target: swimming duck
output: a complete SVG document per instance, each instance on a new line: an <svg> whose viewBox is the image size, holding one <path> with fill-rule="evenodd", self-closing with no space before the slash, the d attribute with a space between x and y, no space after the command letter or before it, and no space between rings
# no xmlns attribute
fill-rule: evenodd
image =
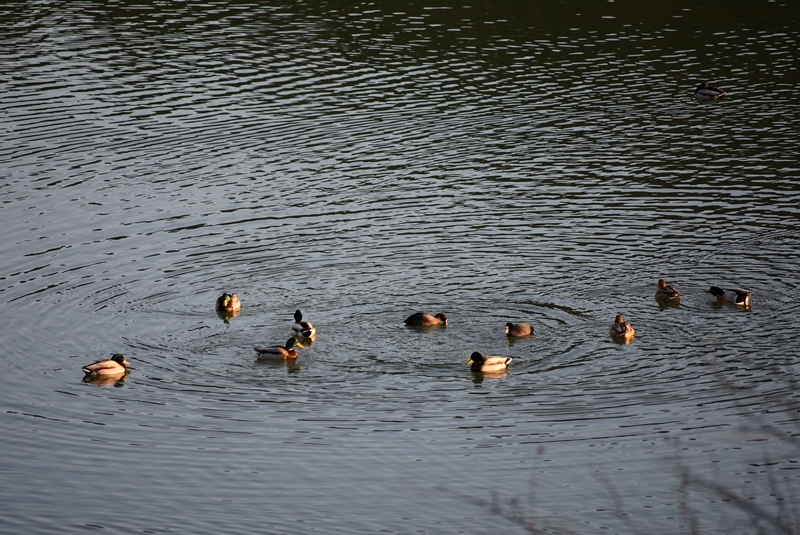
<svg viewBox="0 0 800 535"><path fill-rule="evenodd" d="M219 311L230 312L234 312L239 310L241 306L239 299L235 294L225 293L217 299L216 304L216 310Z"/></svg>
<svg viewBox="0 0 800 535"><path fill-rule="evenodd" d="M404 320L404 323L408 325L419 326L439 326L441 325L446 326L448 322L447 316L443 313L436 314L435 316L428 313L418 312L413 314Z"/></svg>
<svg viewBox="0 0 800 535"><path fill-rule="evenodd" d="M283 347L279 346L262 348L256 347L254 349L259 355L259 359L294 359L298 356L295 348L305 348L296 338L292 337L286 343Z"/></svg>
<svg viewBox="0 0 800 535"><path fill-rule="evenodd" d="M727 95L725 91L709 85L709 84L704 82L698 85L695 92L694 97L698 100L717 100Z"/></svg>
<svg viewBox="0 0 800 535"><path fill-rule="evenodd" d="M625 321L623 315L616 315L615 321L610 330L610 334L612 338L627 341L631 340L635 335L635 331L631 324Z"/></svg>
<svg viewBox="0 0 800 535"><path fill-rule="evenodd" d="M521 337L530 336L533 332L531 325L527 323L520 323L516 324L508 322L505 327L505 334L508 336L517 337Z"/></svg>
<svg viewBox="0 0 800 535"><path fill-rule="evenodd" d="M675 301L680 299L680 294L674 286L668 285L664 279L659 279L657 289L655 296L656 300L665 301Z"/></svg>
<svg viewBox="0 0 800 535"><path fill-rule="evenodd" d="M466 363L466 365L470 365L471 372L496 372L505 370L508 364L512 361L512 357L498 356L484 356L478 352L473 352L470 358Z"/></svg>
<svg viewBox="0 0 800 535"><path fill-rule="evenodd" d="M316 333L316 330L312 324L308 322L302 320L302 314L300 310L296 310L294 314L294 318L295 322L292 328L293 336L300 336L308 338L314 337Z"/></svg>
<svg viewBox="0 0 800 535"><path fill-rule="evenodd" d="M716 296L717 300L724 302L730 302L740 306L749 306L750 302L751 292L740 288L724 290L715 286L713 286L707 291L713 295Z"/></svg>
<svg viewBox="0 0 800 535"><path fill-rule="evenodd" d="M102 360L93 363L83 367L82 369L87 376L120 376L127 373L127 366L131 364L126 360L122 354L116 353L110 359Z"/></svg>

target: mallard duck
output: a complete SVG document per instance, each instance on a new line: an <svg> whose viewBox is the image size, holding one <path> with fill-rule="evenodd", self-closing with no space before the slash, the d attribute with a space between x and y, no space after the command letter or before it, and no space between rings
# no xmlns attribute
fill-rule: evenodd
<svg viewBox="0 0 800 535"><path fill-rule="evenodd" d="M419 326L446 326L448 322L447 316L443 313L436 314L435 316L428 313L418 312L413 314L404 320L404 323L408 325Z"/></svg>
<svg viewBox="0 0 800 535"><path fill-rule="evenodd" d="M471 372L496 372L505 370L508 364L512 361L512 357L498 356L484 356L478 352L473 352L470 358L466 363L466 365L470 365Z"/></svg>
<svg viewBox="0 0 800 535"><path fill-rule="evenodd" d="M613 338L627 341L631 339L635 336L635 331L631 324L625 321L623 315L616 315L615 321L610 330L610 334Z"/></svg>
<svg viewBox="0 0 800 535"><path fill-rule="evenodd" d="M316 330L312 324L308 322L302 320L302 314L300 310L296 310L294 314L294 318L295 322L292 328L293 336L299 336L309 338L315 337Z"/></svg>
<svg viewBox="0 0 800 535"><path fill-rule="evenodd" d="M126 360L122 354L116 353L110 359L102 360L93 363L83 367L82 369L87 376L120 376L127 373L127 366L131 364Z"/></svg>
<svg viewBox="0 0 800 535"><path fill-rule="evenodd" d="M262 348L256 347L253 349L259 354L259 358L266 359L294 359L298 356L295 348L305 348L296 338L293 337L288 339L285 346L266 347Z"/></svg>
<svg viewBox="0 0 800 535"><path fill-rule="evenodd" d="M707 292L715 296L720 301L733 303L739 306L749 306L750 302L751 292L740 288L724 290L713 285Z"/></svg>
<svg viewBox="0 0 800 535"><path fill-rule="evenodd" d="M709 85L709 84L704 82L698 85L695 92L694 97L698 100L717 100L727 95L725 91Z"/></svg>
<svg viewBox="0 0 800 535"><path fill-rule="evenodd" d="M241 304L239 298L234 294L225 293L217 299L216 304L216 310L219 311L230 312L234 312L240 310Z"/></svg>
<svg viewBox="0 0 800 535"><path fill-rule="evenodd" d="M515 324L510 322L507 322L505 328L505 334L508 336L517 337L521 337L530 336L533 332L531 325L527 323L519 323Z"/></svg>
<svg viewBox="0 0 800 535"><path fill-rule="evenodd" d="M659 279L657 289L655 296L656 300L665 301L675 301L680 299L680 294L674 286L668 285L664 279Z"/></svg>

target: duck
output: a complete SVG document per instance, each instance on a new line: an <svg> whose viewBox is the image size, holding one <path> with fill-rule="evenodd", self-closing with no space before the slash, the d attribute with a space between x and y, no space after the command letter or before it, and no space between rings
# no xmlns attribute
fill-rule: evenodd
<svg viewBox="0 0 800 535"><path fill-rule="evenodd" d="M715 87L711 86L705 82L698 85L694 94L694 97L698 100L717 100L727 95L725 91Z"/></svg>
<svg viewBox="0 0 800 535"><path fill-rule="evenodd" d="M610 330L610 334L612 338L626 341L630 341L635 335L635 331L632 325L624 320L623 315L619 314L615 316L615 321Z"/></svg>
<svg viewBox="0 0 800 535"><path fill-rule="evenodd" d="M497 372L505 370L508 364L513 360L512 357L500 356L485 356L476 351L472 353L471 357L466 363L466 365L470 365L471 372Z"/></svg>
<svg viewBox="0 0 800 535"><path fill-rule="evenodd" d="M312 338L316 335L316 330L312 324L303 320L301 310L295 310L294 317L295 322L292 327L293 336L299 337Z"/></svg>
<svg viewBox="0 0 800 535"><path fill-rule="evenodd" d="M122 354L116 353L109 359L97 361L82 368L87 377L114 376L121 376L129 372L127 367L131 364L126 360Z"/></svg>
<svg viewBox="0 0 800 535"><path fill-rule="evenodd" d="M740 306L749 306L750 304L751 292L740 288L730 289L724 290L715 286L711 286L707 293L711 293L712 295L716 296L717 300L724 302L730 302Z"/></svg>
<svg viewBox="0 0 800 535"><path fill-rule="evenodd" d="M440 313L433 315L428 313L418 312L413 314L404 320L404 324L415 326L446 326L448 323L448 318L444 313Z"/></svg>
<svg viewBox="0 0 800 535"><path fill-rule="evenodd" d="M295 338L293 337L288 339L284 346L264 347L260 348L255 346L254 350L258 353L260 359L282 359L287 360L292 359L296 359L298 355L295 348L299 348L303 349L305 347Z"/></svg>
<svg viewBox="0 0 800 535"><path fill-rule="evenodd" d="M239 310L241 306L239 298L234 294L225 293L219 297L216 302L216 310L224 312L234 312Z"/></svg>
<svg viewBox="0 0 800 535"><path fill-rule="evenodd" d="M675 301L680 300L680 294L676 288L672 285L668 285L664 279L659 279L655 296L656 300L663 301Z"/></svg>
<svg viewBox="0 0 800 535"><path fill-rule="evenodd" d="M511 322L507 322L505 326L505 335L513 337L523 337L532 335L533 330L530 324L526 323L519 323L515 324Z"/></svg>

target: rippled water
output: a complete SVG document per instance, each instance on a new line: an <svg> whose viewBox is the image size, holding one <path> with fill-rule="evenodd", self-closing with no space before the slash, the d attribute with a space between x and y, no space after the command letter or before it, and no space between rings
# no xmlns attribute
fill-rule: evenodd
<svg viewBox="0 0 800 535"><path fill-rule="evenodd" d="M798 474L797 349L800 224L798 6L774 2L641 5L631 2L502 2L492 5L317 2L40 2L6 2L0 9L2 240L0 284L4 334L0 528L19 533L78 531L208 533L501 533L533 531L590 533L777 532L776 515L797 529ZM293 364L256 362L252 346L285 342L296 307L319 328L318 338ZM122 382L83 383L80 367L116 351L132 361L132 373ZM509 371L495 376L472 375L464 363L474 350L515 357ZM719 306L704 292L711 285L752 289L752 309ZM407 328L401 320L416 310L448 313L447 329ZM637 336L629 346L611 342L607 330L618 312L635 325ZM212 308L222 291L236 292L243 301L242 313L224 322ZM662 276L682 290L681 307L659 307L652 295ZM698 104L691 96L701 80L730 91L726 101ZM510 342L502 332L506 321L530 321L535 336ZM756 522L726 489L769 516Z"/></svg>

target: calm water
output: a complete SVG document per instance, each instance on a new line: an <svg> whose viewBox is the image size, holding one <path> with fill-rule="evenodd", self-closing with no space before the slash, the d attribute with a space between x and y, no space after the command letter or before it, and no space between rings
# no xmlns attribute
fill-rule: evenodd
<svg viewBox="0 0 800 535"><path fill-rule="evenodd" d="M800 97L800 6L792 2L672 2L662 5L596 1L459 3L249 2L228 1L136 3L110 0L5 2L0 8L0 159L3 233L0 278L4 356L0 362L0 530L9 534L102 531L110 533L520 533L541 529L553 533L776 533L775 516L799 529L797 332L800 327ZM318 339L291 365L257 363L252 346L285 342L296 307L319 328ZM120 351L133 363L126 381L104 385L82 382L81 366ZM506 374L474 377L463 363L474 350L516 358ZM719 305L703 293L711 284L753 290L751 310ZM447 329L414 330L402 319L416 310L448 313ZM606 333L616 313L623 313L638 331L632 345L613 344ZM660 308L653 298L657 279L664 277L684 295L679 308ZM224 322L212 308L222 291L236 292L244 304L240 315ZM691 94L702 80L730 91L724 103L696 103ZM506 321L529 321L534 337L509 343L502 331ZM741 504L769 513L756 522Z"/></svg>

